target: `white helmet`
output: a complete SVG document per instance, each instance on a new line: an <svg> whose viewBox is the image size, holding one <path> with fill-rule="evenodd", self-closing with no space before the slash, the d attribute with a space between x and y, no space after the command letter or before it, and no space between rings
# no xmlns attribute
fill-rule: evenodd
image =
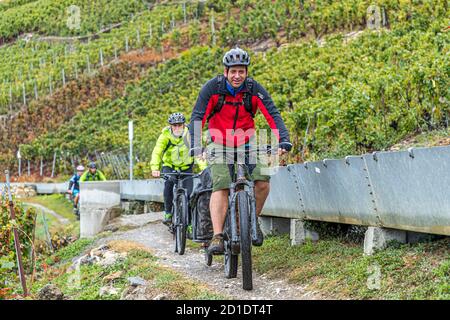
<svg viewBox="0 0 450 320"><path fill-rule="evenodd" d="M78 165L80 166L77 166L76 170L79 171L84 171L85 169L83 165Z"/></svg>
<svg viewBox="0 0 450 320"><path fill-rule="evenodd" d="M250 58L247 52L238 47L237 47L225 53L223 57L223 64L228 68L239 65L248 66L249 66L250 62Z"/></svg>

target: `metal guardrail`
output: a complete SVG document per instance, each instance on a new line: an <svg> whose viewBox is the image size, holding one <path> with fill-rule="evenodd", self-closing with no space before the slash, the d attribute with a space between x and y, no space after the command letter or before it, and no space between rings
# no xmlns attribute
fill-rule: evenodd
<svg viewBox="0 0 450 320"><path fill-rule="evenodd" d="M38 194L45 194L60 193L64 193L67 191L69 183L59 183L51 184L41 183L37 183L39 184L35 184L37 191Z"/></svg>
<svg viewBox="0 0 450 320"><path fill-rule="evenodd" d="M304 205L301 197L299 194L298 186L291 172L289 167L279 167L276 173L271 178L271 188L262 213L264 215L288 218L297 217L304 217Z"/></svg>
<svg viewBox="0 0 450 320"><path fill-rule="evenodd" d="M123 199L129 200L152 201L159 202L163 202L163 195L164 181L161 179L155 179L151 180L141 180L125 181L121 181L120 190L122 200Z"/></svg>
<svg viewBox="0 0 450 320"><path fill-rule="evenodd" d="M38 194L47 194L64 193L67 191L68 187L68 182L64 182L66 183L11 183L11 187L18 186L31 186L35 188L36 188L37 195Z"/></svg>
<svg viewBox="0 0 450 320"><path fill-rule="evenodd" d="M411 148L407 151L395 152L381 152L355 157L347 157L342 160L327 160L289 166L298 186L300 199L303 205L303 212L289 217L372 226L377 226L435 234L450 235L450 146L427 148ZM289 201L296 201L297 193L291 192ZM283 188L283 185L273 185L272 188ZM270 215L284 216L276 213Z"/></svg>
<svg viewBox="0 0 450 320"><path fill-rule="evenodd" d="M328 160L291 165L279 168L271 180L271 190L262 214L268 216L304 219L383 227L436 234L450 235L450 146L426 148L413 148L408 151L394 152L380 152L359 156L351 156L338 160ZM163 179L148 180L120 181L120 192L122 200L163 201ZM63 187L49 184L38 184L38 193L62 192Z"/></svg>
<svg viewBox="0 0 450 320"><path fill-rule="evenodd" d="M302 218L352 224L373 225L377 224L376 217L373 213L373 204L367 179L365 169L363 157L348 157L344 160L325 160L321 162L314 162L289 166L300 191L301 200L303 204Z"/></svg>
<svg viewBox="0 0 450 320"><path fill-rule="evenodd" d="M388 227L429 233L450 235L450 146L445 147L423 148L412 149L404 152L382 152L364 156L370 178L372 191L374 196L376 212L382 225Z"/></svg>
<svg viewBox="0 0 450 320"><path fill-rule="evenodd" d="M131 181L121 180L121 198L125 200L154 201L155 202L164 202L163 196L164 184L164 180L160 179L153 179L149 180L135 180ZM196 177L193 181L193 191L199 182L199 181Z"/></svg>

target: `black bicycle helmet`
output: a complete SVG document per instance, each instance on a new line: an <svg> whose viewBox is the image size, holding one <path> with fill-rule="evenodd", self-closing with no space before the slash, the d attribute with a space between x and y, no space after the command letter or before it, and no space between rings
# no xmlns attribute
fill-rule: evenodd
<svg viewBox="0 0 450 320"><path fill-rule="evenodd" d="M185 123L187 121L182 113L174 113L170 115L168 119L168 123L172 125L175 124L181 123Z"/></svg>
<svg viewBox="0 0 450 320"><path fill-rule="evenodd" d="M97 167L95 163L96 162L91 162L88 167L92 169L96 168L94 169L98 168Z"/></svg>
<svg viewBox="0 0 450 320"><path fill-rule="evenodd" d="M238 47L237 47L233 49L232 49L226 53L225 54L223 58L223 64L227 67L237 66L238 65L249 66L250 62L250 58L247 52L243 50Z"/></svg>

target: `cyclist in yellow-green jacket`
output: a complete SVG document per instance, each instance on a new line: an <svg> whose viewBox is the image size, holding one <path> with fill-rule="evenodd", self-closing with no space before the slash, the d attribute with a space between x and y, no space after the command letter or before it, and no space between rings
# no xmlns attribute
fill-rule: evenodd
<svg viewBox="0 0 450 320"><path fill-rule="evenodd" d="M98 181L106 181L106 179L105 175L101 171L97 169L95 162L91 162L88 167L88 170L81 175L80 180L81 182Z"/></svg>
<svg viewBox="0 0 450 320"><path fill-rule="evenodd" d="M189 173L193 172L194 161L197 161L200 170L206 169L206 162L199 161L193 157L189 155L189 149L187 145L189 139L187 139L188 129L185 125L186 120L183 114L179 113L174 113L169 116L168 120L169 126L165 127L158 139L152 153L151 162L152 177L160 177L162 173L167 173L174 172L178 170L182 172ZM164 223L168 225L172 222L173 190L174 182L170 180L166 180L164 190L164 206L165 210ZM185 185L188 190L188 194L191 194L193 182L192 179L185 179Z"/></svg>

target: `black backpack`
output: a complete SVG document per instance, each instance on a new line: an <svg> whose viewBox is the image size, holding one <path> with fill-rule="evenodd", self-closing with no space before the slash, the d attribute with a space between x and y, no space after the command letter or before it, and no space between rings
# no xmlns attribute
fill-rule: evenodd
<svg viewBox="0 0 450 320"><path fill-rule="evenodd" d="M197 241L208 241L212 239L213 235L213 228L210 213L210 200L212 192L212 180L211 171L208 166L200 175L200 183L196 187L191 196L190 204L193 222L192 240Z"/></svg>
<svg viewBox="0 0 450 320"><path fill-rule="evenodd" d="M254 89L254 83L253 78L249 77L245 80L247 81L247 86L248 92L245 92L243 96L243 100L244 106L247 112L251 114L252 118L256 117L255 116L252 109L252 96L255 95L254 92L253 87ZM209 116L208 115L207 121L209 121L216 113L220 112L220 111L225 103L225 94L221 93L219 96L217 104L214 106L213 110ZM220 75L216 77L217 91L220 92L221 86L224 79L224 75Z"/></svg>

